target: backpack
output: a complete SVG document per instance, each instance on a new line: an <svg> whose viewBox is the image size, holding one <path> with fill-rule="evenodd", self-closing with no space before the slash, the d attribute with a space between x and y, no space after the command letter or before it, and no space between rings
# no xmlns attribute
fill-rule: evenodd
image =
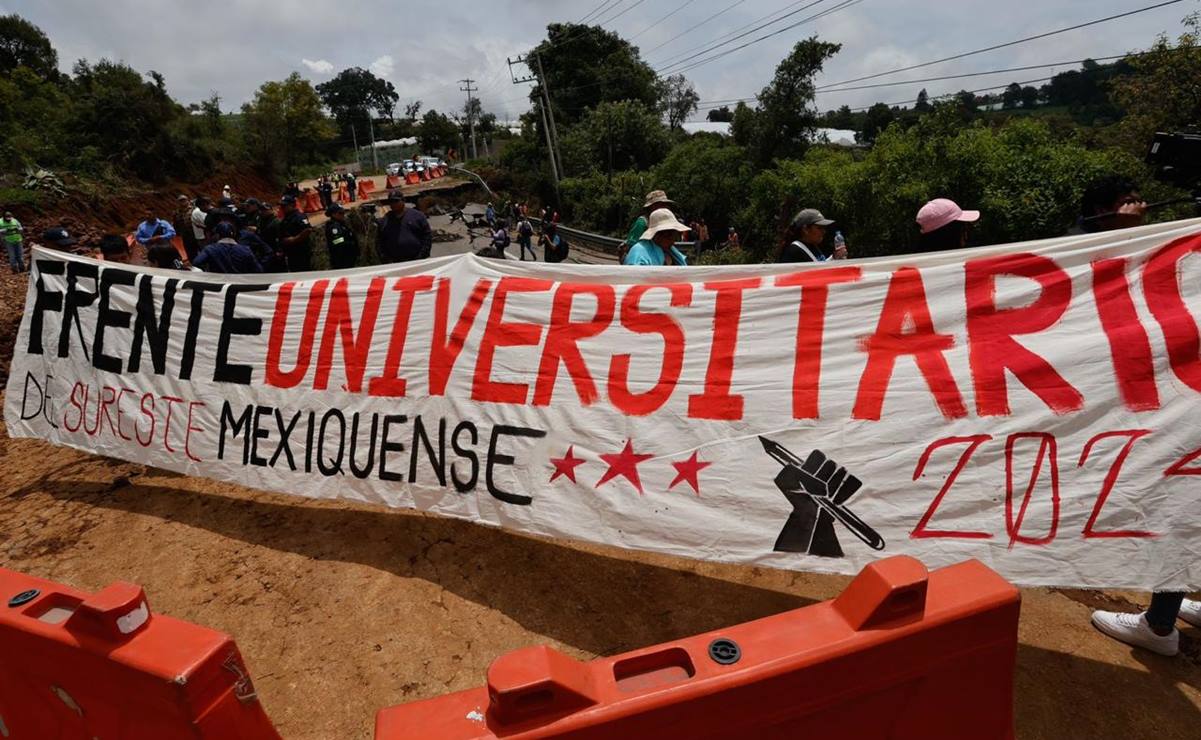
<svg viewBox="0 0 1201 740"><path fill-rule="evenodd" d="M533 235L534 231L532 224L527 220L522 220L519 226L519 233L524 237L529 237Z"/></svg>
<svg viewBox="0 0 1201 740"><path fill-rule="evenodd" d="M549 263L561 263L566 259L569 253L570 249L568 242L560 235L557 235L558 243L557 247L553 249L549 248L546 249L546 261Z"/></svg>

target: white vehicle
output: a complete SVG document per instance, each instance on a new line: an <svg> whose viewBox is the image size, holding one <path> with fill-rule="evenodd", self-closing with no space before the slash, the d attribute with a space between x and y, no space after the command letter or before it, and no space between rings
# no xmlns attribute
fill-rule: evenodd
<svg viewBox="0 0 1201 740"><path fill-rule="evenodd" d="M387 166L386 171L387 175L392 176L397 176L401 174L402 170L402 163L392 163Z"/></svg>

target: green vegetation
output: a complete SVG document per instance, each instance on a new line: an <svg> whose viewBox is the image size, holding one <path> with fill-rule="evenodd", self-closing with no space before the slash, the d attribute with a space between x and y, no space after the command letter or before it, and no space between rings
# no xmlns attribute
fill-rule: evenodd
<svg viewBox="0 0 1201 740"><path fill-rule="evenodd" d="M1083 189L1098 178L1114 174L1134 178L1149 201L1181 194L1171 186L1158 182L1142 159L1154 131L1190 130L1201 124L1201 23L1192 15L1178 39L1159 38L1150 49L1108 64L1085 62L1080 69L1059 74L1040 88L1014 83L997 94L981 96L967 91L933 100L924 89L911 107L878 104L857 112L845 107L820 115L814 108L814 78L841 47L812 38L797 43L752 107L742 103L709 111L708 120L731 123L731 136L683 133L678 124L696 110L690 84L681 75L657 82L636 48L613 33L592 27L552 25L538 50L553 97L565 177L556 192L552 184L541 115L537 108L524 118L522 136L503 153L497 178L520 194L556 203L566 223L623 237L647 190L666 189L686 220L704 218L717 242L730 225L740 231L742 248L707 253L704 262L752 262L773 258L787 220L801 207L815 207L838 220L858 257L912 252L917 236L914 214L927 200L946 196L985 213L972 238L974 243L1003 243L1061 235L1075 222ZM814 137L817 127L854 129L862 146L851 149L829 146ZM1188 211L1160 211L1154 217L1164 219L1187 215Z"/></svg>

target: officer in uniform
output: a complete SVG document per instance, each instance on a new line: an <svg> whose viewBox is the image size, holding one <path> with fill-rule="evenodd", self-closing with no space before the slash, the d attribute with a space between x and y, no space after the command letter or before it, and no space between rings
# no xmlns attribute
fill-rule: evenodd
<svg viewBox="0 0 1201 740"><path fill-rule="evenodd" d="M296 198L292 196L286 196L280 201L285 214L279 229L279 247L286 257L289 272L303 272L312 270L311 255L312 251L311 238L313 228L307 218L297 207Z"/></svg>
<svg viewBox="0 0 1201 740"><path fill-rule="evenodd" d="M325 236L329 254L331 269L348 269L356 267L359 255L359 245L357 235L347 222L345 209L339 204L333 204L325 211L329 219L325 225Z"/></svg>

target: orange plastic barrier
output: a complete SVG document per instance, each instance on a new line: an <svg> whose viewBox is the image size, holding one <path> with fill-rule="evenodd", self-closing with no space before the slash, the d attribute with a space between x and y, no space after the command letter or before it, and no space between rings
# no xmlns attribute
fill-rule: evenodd
<svg viewBox="0 0 1201 740"><path fill-rule="evenodd" d="M422 181L428 181L432 179L432 176L430 172L429 168L425 168L420 172L420 176Z"/></svg>
<svg viewBox="0 0 1201 740"><path fill-rule="evenodd" d="M405 174L405 183L409 185L413 185L418 184L421 180L420 176L415 172L411 171Z"/></svg>
<svg viewBox="0 0 1201 740"><path fill-rule="evenodd" d="M386 179L386 189L390 190L401 186L402 182L401 178L399 176L395 176L389 175Z"/></svg>
<svg viewBox="0 0 1201 740"><path fill-rule="evenodd" d="M921 562L899 556L867 566L837 599L754 622L584 664L545 646L519 650L497 659L488 670L486 687L383 710L377 716L375 740L427 739L432 740L566 738L619 738L623 740L678 738L814 738L914 740L1010 740L1013 736L1012 700L1020 597L1017 589L975 560L928 574Z"/></svg>
<svg viewBox="0 0 1201 740"><path fill-rule="evenodd" d="M255 689L234 641L224 634L150 612L141 586L117 582L96 594L88 594L0 568L0 722L0 738L50 740L280 740L256 696Z"/></svg>
<svg viewBox="0 0 1201 740"><path fill-rule="evenodd" d="M323 211L320 195L316 192L312 190L305 190L303 194L303 206L302 210L306 213L317 213Z"/></svg>
<svg viewBox="0 0 1201 740"><path fill-rule="evenodd" d="M364 179L358 181L358 194L360 200L369 200L372 193L376 190L375 181L372 179Z"/></svg>

